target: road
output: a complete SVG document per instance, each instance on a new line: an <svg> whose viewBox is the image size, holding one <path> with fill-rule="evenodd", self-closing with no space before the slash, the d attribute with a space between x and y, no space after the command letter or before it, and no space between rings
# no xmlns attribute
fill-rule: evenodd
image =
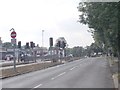
<svg viewBox="0 0 120 90"><path fill-rule="evenodd" d="M29 88L33 89L38 88L114 88L114 86L112 78L112 73L111 75L110 70L107 62L105 58L99 57L97 58L90 58L82 59L71 62L56 66L42 70L29 73L13 77L4 79L2 81L2 87L5 88Z"/></svg>

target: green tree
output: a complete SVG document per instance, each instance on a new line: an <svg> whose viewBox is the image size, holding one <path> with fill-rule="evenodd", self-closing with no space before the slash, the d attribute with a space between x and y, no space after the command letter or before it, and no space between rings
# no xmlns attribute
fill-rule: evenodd
<svg viewBox="0 0 120 90"><path fill-rule="evenodd" d="M72 49L72 53L74 57L83 57L84 55L84 48L79 46L74 47Z"/></svg>
<svg viewBox="0 0 120 90"><path fill-rule="evenodd" d="M5 42L5 44L4 42L2 46L6 48L12 48L12 46L11 42Z"/></svg>
<svg viewBox="0 0 120 90"><path fill-rule="evenodd" d="M80 21L78 22L89 25L90 31L93 35L96 45L97 44L101 47L103 47L104 44L104 49L105 47L107 52L108 49L112 49L112 51L114 54L118 54L120 53L118 49L118 3L116 2L82 2L84 3L79 3L78 9L81 13L82 12L80 16Z"/></svg>

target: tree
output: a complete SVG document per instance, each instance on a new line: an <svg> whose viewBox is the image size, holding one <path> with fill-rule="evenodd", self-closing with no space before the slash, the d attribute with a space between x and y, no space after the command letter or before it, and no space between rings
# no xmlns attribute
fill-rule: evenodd
<svg viewBox="0 0 120 90"><path fill-rule="evenodd" d="M94 38L96 44L102 46L104 45L104 48L106 48L106 52L109 48L111 48L113 53L119 55L120 51L119 53L118 46L118 31L119 33L118 28L118 3L116 2L82 2L84 3L79 3L78 9L81 13L82 12L79 19L80 21L78 22L85 24L87 24L88 25L90 29L89 31L93 34L93 38Z"/></svg>
<svg viewBox="0 0 120 90"><path fill-rule="evenodd" d="M75 46L77 47L73 47L71 53L74 57L83 57L84 55L84 48L79 46Z"/></svg>
<svg viewBox="0 0 120 90"><path fill-rule="evenodd" d="M12 48L12 46L11 42L5 42L5 44L4 42L2 46L6 48Z"/></svg>

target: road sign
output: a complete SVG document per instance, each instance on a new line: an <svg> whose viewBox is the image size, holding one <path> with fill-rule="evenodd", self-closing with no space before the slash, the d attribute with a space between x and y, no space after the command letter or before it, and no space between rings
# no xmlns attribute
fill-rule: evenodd
<svg viewBox="0 0 120 90"><path fill-rule="evenodd" d="M14 37L12 40L11 38L11 43L14 45L16 45L16 39Z"/></svg>
<svg viewBox="0 0 120 90"><path fill-rule="evenodd" d="M14 38L16 37L16 32L14 31L12 32L11 33L11 37Z"/></svg>

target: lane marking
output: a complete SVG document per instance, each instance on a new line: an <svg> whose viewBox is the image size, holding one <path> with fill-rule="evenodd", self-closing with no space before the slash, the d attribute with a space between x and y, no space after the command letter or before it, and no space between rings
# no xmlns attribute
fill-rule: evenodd
<svg viewBox="0 0 120 90"><path fill-rule="evenodd" d="M56 78L51 78L51 80L54 80Z"/></svg>
<svg viewBox="0 0 120 90"><path fill-rule="evenodd" d="M69 70L72 70L76 68L77 67L74 67Z"/></svg>
<svg viewBox="0 0 120 90"><path fill-rule="evenodd" d="M59 74L58 77L65 74L67 72L62 72L64 73Z"/></svg>
<svg viewBox="0 0 120 90"><path fill-rule="evenodd" d="M56 67L61 67L59 65Z"/></svg>
<svg viewBox="0 0 120 90"><path fill-rule="evenodd" d="M43 85L41 84L38 85L33 88L37 88Z"/></svg>
<svg viewBox="0 0 120 90"><path fill-rule="evenodd" d="M65 74L67 72L64 72L60 74L50 79L53 80Z"/></svg>

